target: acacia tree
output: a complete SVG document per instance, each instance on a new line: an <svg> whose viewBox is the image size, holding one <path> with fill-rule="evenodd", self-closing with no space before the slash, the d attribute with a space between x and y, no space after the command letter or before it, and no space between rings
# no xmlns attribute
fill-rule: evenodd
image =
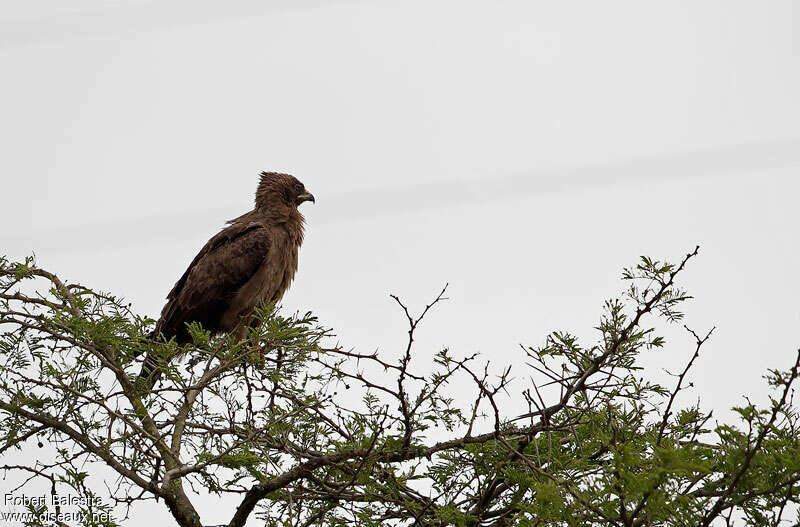
<svg viewBox="0 0 800 527"><path fill-rule="evenodd" d="M24 486L43 479L51 488L110 499L117 517L101 521L87 515L84 525L122 524L138 501L159 500L180 526L203 526L190 495L237 496L238 506L230 512L228 526L378 525L471 526L707 526L715 524L779 525L800 496L800 448L797 413L791 401L800 355L784 371L772 370L765 377L774 394L765 408L748 402L737 409L739 422L711 424L711 414L698 404L680 408L678 394L687 387L691 368L711 334L688 330L694 344L685 367L668 387L644 379L637 362L642 351L665 347L656 329L682 321L681 306L689 297L675 282L697 249L674 265L646 258L622 274L628 288L619 298L605 302L594 343L584 344L568 332L554 332L542 346L522 349L529 370L512 378L511 368L494 369L475 356L459 358L445 348L435 356L434 366L421 370L415 361L415 332L428 311L444 299L445 290L417 316L393 296L409 324L405 351L396 359L330 345L331 335L311 314L287 316L266 305L259 314L262 324L242 340L211 336L198 326L190 327L193 343L183 347L149 338L153 320L137 315L120 298L64 282L29 259L21 263L0 259L0 459L2 470L24 474ZM142 357L153 347L164 360L162 382L144 396L135 383ZM100 481L88 475L98 464L116 475ZM503 413L523 401L531 411L520 417ZM473 390L465 394L464 379Z"/></svg>

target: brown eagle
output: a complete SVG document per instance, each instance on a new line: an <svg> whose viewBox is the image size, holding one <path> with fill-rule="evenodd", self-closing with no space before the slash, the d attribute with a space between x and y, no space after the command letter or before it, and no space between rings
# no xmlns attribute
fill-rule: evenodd
<svg viewBox="0 0 800 527"><path fill-rule="evenodd" d="M248 326L254 323L252 316L255 308L262 303L277 302L289 287L298 266L298 250L303 240L304 219L297 207L305 201L315 202L314 197L299 180L288 174L262 171L255 198L255 209L230 221L229 225L207 242L169 293L153 335L167 340L174 338L179 345L191 341L186 323L197 322L213 334L236 331L244 337ZM139 378L149 392L159 378L158 358L150 351L144 360Z"/></svg>

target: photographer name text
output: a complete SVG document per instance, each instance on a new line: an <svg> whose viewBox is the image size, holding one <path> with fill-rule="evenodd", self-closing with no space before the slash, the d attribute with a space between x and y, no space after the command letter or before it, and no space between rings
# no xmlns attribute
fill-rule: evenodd
<svg viewBox="0 0 800 527"><path fill-rule="evenodd" d="M58 506L73 507L77 506L84 507L102 505L102 499L98 497L85 496L72 494L45 494L33 496L5 493L3 500L4 506L32 506L36 507L47 506Z"/></svg>

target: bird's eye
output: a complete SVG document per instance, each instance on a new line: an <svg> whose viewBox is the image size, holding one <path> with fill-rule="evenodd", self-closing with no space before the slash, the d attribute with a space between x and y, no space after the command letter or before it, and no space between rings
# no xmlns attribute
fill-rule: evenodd
<svg viewBox="0 0 800 527"><path fill-rule="evenodd" d="M304 186L300 183L296 183L294 186L295 190L299 192L301 192L304 190Z"/></svg>

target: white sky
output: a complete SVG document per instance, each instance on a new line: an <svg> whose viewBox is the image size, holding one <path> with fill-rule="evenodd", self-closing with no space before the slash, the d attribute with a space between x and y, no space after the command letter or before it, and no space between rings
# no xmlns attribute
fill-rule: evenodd
<svg viewBox="0 0 800 527"><path fill-rule="evenodd" d="M620 291L619 272L642 254L677 259L699 242L702 253L685 274L684 284L697 299L690 304L688 323L699 330L719 327L695 371L696 395L721 418L745 393L763 401L765 368L788 366L799 344L800 250L797 243L800 148L800 10L789 1L589 1L552 2L156 1L49 0L5 5L0 25L0 173L3 180L0 251L18 259L35 250L41 265L75 281L126 296L143 313L156 317L164 296L202 244L229 219L249 209L260 169L295 173L317 197L317 205L303 205L309 225L296 282L283 301L286 310L314 310L349 346L397 354L404 337L404 320L387 295L396 292L414 306L423 306L449 281L450 298L421 329L420 357L447 346L457 355L481 351L497 365L521 362L517 344L540 344L549 330L564 329L590 337L604 299ZM690 355L689 341L680 336L663 354L646 358L650 366L675 368ZM227 522L231 511L208 499L199 506L206 524ZM147 508L146 517L165 518L159 506Z"/></svg>

